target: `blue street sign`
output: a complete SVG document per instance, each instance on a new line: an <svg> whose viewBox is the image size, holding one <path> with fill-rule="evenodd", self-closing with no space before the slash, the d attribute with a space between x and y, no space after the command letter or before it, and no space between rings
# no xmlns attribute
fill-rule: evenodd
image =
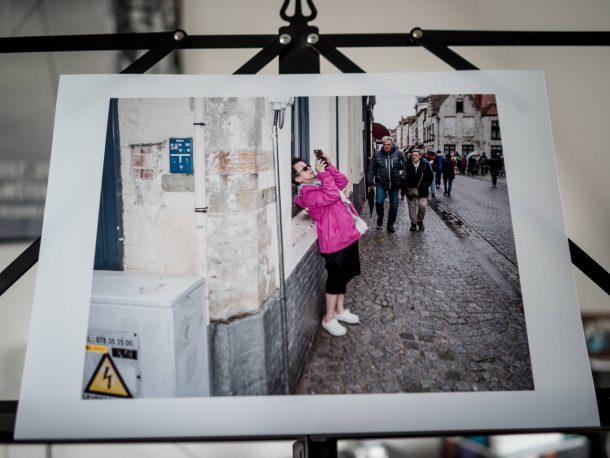
<svg viewBox="0 0 610 458"><path fill-rule="evenodd" d="M193 143L192 138L169 138L170 173L193 173L192 163L193 161Z"/></svg>

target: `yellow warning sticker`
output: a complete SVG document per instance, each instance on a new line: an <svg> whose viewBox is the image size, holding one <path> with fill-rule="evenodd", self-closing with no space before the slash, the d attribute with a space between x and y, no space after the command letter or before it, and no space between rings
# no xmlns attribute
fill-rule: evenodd
<svg viewBox="0 0 610 458"><path fill-rule="evenodd" d="M110 356L106 353L102 357L100 361L84 391L87 393L126 398L131 398L132 396Z"/></svg>
<svg viewBox="0 0 610 458"><path fill-rule="evenodd" d="M110 351L108 351L108 347L104 345L86 344L86 351L106 354Z"/></svg>

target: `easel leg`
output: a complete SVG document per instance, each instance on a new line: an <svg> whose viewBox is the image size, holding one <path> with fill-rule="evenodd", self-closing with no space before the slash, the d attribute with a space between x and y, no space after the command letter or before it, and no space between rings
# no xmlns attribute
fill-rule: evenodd
<svg viewBox="0 0 610 458"><path fill-rule="evenodd" d="M338 454L337 445L337 440L329 438L313 438L310 436L305 436L305 437L296 441L293 445L293 458L337 458Z"/></svg>

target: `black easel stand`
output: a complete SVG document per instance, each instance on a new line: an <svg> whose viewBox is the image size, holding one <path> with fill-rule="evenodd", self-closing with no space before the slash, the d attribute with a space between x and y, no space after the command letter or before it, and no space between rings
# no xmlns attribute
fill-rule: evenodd
<svg viewBox="0 0 610 458"><path fill-rule="evenodd" d="M293 443L293 458L337 458L338 454L337 445L337 439L329 438L315 438L311 436L306 436Z"/></svg>
<svg viewBox="0 0 610 458"><path fill-rule="evenodd" d="M336 47L399 47L422 46L456 70L479 70L475 66L450 49L449 46L610 46L610 32L547 32L424 30L416 27L408 34L336 34L320 35L318 28L307 24L318 16L312 0L306 0L311 14L303 15L301 0L296 0L295 11L291 17L286 14L290 0L284 0L279 16L290 24L280 28L278 35L225 35L189 36L182 30L159 33L72 36L0 38L0 53L111 50L150 50L120 73L143 73L176 49L262 48L259 52L237 70L233 74L255 74L275 58L279 56L279 74L320 73L320 56L324 57L344 73L366 73L340 51ZM38 261L40 241L39 237L0 274L0 296ZM569 239L569 248L573 264L610 295L610 274L599 264ZM293 449L294 457L337 457L337 439L307 436L295 442ZM17 401L0 401L0 440L12 440ZM610 425L610 388L597 388L596 392L602 428L607 429Z"/></svg>

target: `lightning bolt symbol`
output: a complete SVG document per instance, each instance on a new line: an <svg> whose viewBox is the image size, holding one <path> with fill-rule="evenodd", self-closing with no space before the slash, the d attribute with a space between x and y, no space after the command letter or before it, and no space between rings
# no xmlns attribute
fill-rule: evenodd
<svg viewBox="0 0 610 458"><path fill-rule="evenodd" d="M112 384L112 374L109 374L109 367L105 367L104 370L103 379L108 381L108 389L110 389Z"/></svg>

